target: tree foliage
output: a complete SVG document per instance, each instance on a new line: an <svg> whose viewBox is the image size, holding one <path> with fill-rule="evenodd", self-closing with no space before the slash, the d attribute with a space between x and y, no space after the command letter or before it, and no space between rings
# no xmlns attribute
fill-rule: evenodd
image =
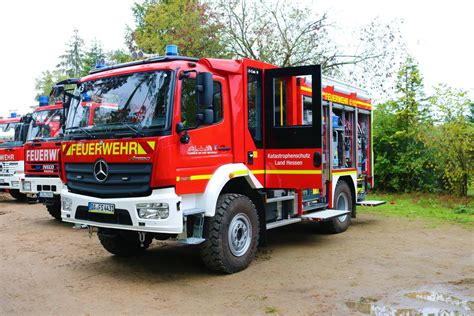
<svg viewBox="0 0 474 316"><path fill-rule="evenodd" d="M466 92L453 89L443 85L435 87L435 93L428 98L424 97L422 78L417 64L412 58L408 58L398 73L396 85L397 99L378 105L374 113L374 140L375 164L377 187L382 190L402 192L419 191L446 192L465 196L472 177L474 166L474 127L468 116L471 102L468 98Z"/></svg>
<svg viewBox="0 0 474 316"><path fill-rule="evenodd" d="M457 195L466 196L469 184L472 179L474 170L474 124L470 121L468 116L471 104L472 104L465 91L457 90L444 85L438 85L435 89L435 93L429 100L431 106L434 112L434 124L428 125L422 134L425 143L432 151L436 162L434 168L439 177L444 189Z"/></svg>
<svg viewBox="0 0 474 316"><path fill-rule="evenodd" d="M134 30L129 29L129 33L126 39L130 48L137 48L142 50L147 53L151 53L164 54L166 45L170 44L174 44L178 46L181 54L186 56L209 57L221 57L226 55L219 36L222 25L217 22L215 14L207 3L195 0L168 0L166 1L146 1L142 3L136 3L133 9L136 25Z"/></svg>
<svg viewBox="0 0 474 316"><path fill-rule="evenodd" d="M79 77L83 69L84 65L84 40L80 37L77 29L75 29L72 37L67 45L67 48L64 54L59 57L60 61L56 68L69 77Z"/></svg>
<svg viewBox="0 0 474 316"><path fill-rule="evenodd" d="M419 138L419 134L426 118L423 110L423 86L422 77L419 71L417 63L409 57L402 66L397 76L396 89L398 99L378 105L374 113L374 148L376 160L375 169L379 180L377 184L381 189L396 191L430 191L436 188L436 179L432 176L431 167L431 153Z"/></svg>

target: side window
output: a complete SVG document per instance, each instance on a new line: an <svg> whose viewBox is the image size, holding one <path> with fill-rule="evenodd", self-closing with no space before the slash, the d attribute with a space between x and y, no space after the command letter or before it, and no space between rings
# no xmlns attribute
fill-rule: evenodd
<svg viewBox="0 0 474 316"><path fill-rule="evenodd" d="M260 69L248 68L247 75L247 84L248 90L247 94L248 120L248 128L251 135L258 149L263 147L262 127L263 123L262 116L262 72Z"/></svg>
<svg viewBox="0 0 474 316"><path fill-rule="evenodd" d="M196 80L193 78L185 78L182 80L181 97L181 121L186 128L195 128L202 125L203 113L205 109L204 107L198 107L197 103L196 88ZM214 123L217 123L223 120L223 109L222 90L221 83L217 81L214 81L213 90L214 90L212 108L214 111Z"/></svg>

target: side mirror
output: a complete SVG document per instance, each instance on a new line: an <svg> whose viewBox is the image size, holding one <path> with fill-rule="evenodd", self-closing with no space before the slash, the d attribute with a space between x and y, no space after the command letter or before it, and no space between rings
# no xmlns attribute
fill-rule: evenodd
<svg viewBox="0 0 474 316"><path fill-rule="evenodd" d="M180 142L184 144L188 144L190 140L190 137L182 122L180 122L176 124L176 131L179 136L180 134Z"/></svg>
<svg viewBox="0 0 474 316"><path fill-rule="evenodd" d="M185 130L184 124L181 122L180 122L176 124L176 133L179 134Z"/></svg>
<svg viewBox="0 0 474 316"><path fill-rule="evenodd" d="M214 122L214 113L213 109L205 109L203 113L204 115L203 123L206 124L213 124Z"/></svg>
<svg viewBox="0 0 474 316"><path fill-rule="evenodd" d="M207 107L212 104L213 94L213 85L212 74L208 72L201 72L197 74L196 89L198 106Z"/></svg>
<svg viewBox="0 0 474 316"><path fill-rule="evenodd" d="M57 98L63 94L64 92L64 85L60 84L62 85L57 85L53 86L52 90L50 94L52 96L55 98Z"/></svg>

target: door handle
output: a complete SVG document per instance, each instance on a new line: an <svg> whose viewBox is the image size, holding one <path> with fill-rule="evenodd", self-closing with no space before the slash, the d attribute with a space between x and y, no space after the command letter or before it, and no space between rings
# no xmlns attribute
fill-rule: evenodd
<svg viewBox="0 0 474 316"><path fill-rule="evenodd" d="M229 147L220 147L219 146L218 151L229 151L232 149Z"/></svg>
<svg viewBox="0 0 474 316"><path fill-rule="evenodd" d="M319 168L321 165L322 161L321 157L321 153L317 152L315 152L313 158L313 164L315 168Z"/></svg>

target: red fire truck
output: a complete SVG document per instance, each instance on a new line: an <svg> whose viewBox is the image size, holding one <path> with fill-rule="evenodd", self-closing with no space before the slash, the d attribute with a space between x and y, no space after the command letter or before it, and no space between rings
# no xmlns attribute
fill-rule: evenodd
<svg viewBox="0 0 474 316"><path fill-rule="evenodd" d="M29 125L28 123L32 119L28 116L21 117L23 118L18 117L7 119L0 121L0 125L2 129L2 142L0 145L0 191L6 191L10 193L10 195L16 199L23 199L24 195L20 193L19 188L20 188L19 181L20 177L23 173L24 169L23 160L24 162L24 156L23 145L26 139Z"/></svg>
<svg viewBox="0 0 474 316"><path fill-rule="evenodd" d="M52 105L43 106L37 109L33 115L33 124L28 135L28 141L24 144L25 154L25 173L21 180L21 187L20 192L24 194L28 197L30 202L35 201L41 202L45 204L50 215L61 221L60 193L62 188L62 183L59 177L59 154L62 137L62 128L65 118L63 104L69 102L68 92L69 90L64 87L76 84L78 79L68 79L58 83L54 86L50 96L57 100L61 100Z"/></svg>
<svg viewBox="0 0 474 316"><path fill-rule="evenodd" d="M329 232L338 233L345 231L356 214L356 204L363 200L368 189L373 186L372 121L370 100L365 91L333 80L322 78L320 65L282 68L254 60L198 59L178 56L174 47L170 45L167 55L98 69L80 80L68 113L65 137L61 153L61 175L65 185L61 193L63 221L98 227L98 237L104 248L115 255L126 256L143 252L154 239L173 238L188 244L201 244L202 258L208 267L219 272L232 273L245 269L254 257L257 245L265 243L267 230L305 220L320 220ZM104 112L92 126L80 125L87 115L81 105L85 98L114 107Z"/></svg>

